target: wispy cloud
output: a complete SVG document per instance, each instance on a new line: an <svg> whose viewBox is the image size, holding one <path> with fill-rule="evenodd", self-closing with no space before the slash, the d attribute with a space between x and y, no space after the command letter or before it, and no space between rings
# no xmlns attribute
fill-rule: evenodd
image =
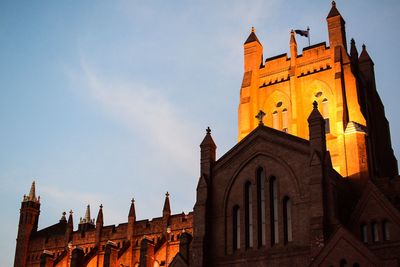
<svg viewBox="0 0 400 267"><path fill-rule="evenodd" d="M94 68L90 66L86 60L82 59L81 62L82 71L79 79L82 83L81 88L86 88L88 96L95 100L106 113L129 129L136 136L142 139L155 148L158 152L168 156L169 164L173 164L177 166L190 166L191 170L196 159L192 152L193 148L193 141L190 136L193 131L193 125L183 111L178 109L166 96L161 89L149 88L148 86L136 84L135 82L120 80L106 80L99 77Z"/></svg>

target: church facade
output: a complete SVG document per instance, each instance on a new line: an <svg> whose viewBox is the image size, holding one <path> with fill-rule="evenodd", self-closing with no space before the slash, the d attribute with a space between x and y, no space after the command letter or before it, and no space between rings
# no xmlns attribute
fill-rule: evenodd
<svg viewBox="0 0 400 267"><path fill-rule="evenodd" d="M75 230L72 211L67 219L65 212L57 224L38 230L40 203L33 183L29 194L22 200L14 266L70 266L74 267L89 266L171 267L240 266L400 266L400 178L391 144L389 126L375 83L374 64L364 45L359 56L354 39L348 46L345 29L345 22L333 1L327 17L329 44L322 43L306 47L299 54L293 30L289 37L290 53L263 60L263 48L253 28L244 45L244 71L238 113L238 143L222 157L216 159L216 145L208 128L200 147L200 175L196 191L196 201L193 212L172 215L167 192L161 217L140 221L136 220L135 205L132 199L126 224L103 226L103 206L99 208L96 220L90 217L90 206Z"/></svg>

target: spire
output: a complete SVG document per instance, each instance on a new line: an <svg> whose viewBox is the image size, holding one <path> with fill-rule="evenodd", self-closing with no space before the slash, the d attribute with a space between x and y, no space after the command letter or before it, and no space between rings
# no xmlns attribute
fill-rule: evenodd
<svg viewBox="0 0 400 267"><path fill-rule="evenodd" d="M328 18L334 17L337 16L341 16L341 15L336 7L336 2L334 1L332 1L332 6L330 11L327 17Z"/></svg>
<svg viewBox="0 0 400 267"><path fill-rule="evenodd" d="M97 217L96 222L96 226L103 226L104 222L103 221L103 212L102 210L103 206L101 203L100 207Z"/></svg>
<svg viewBox="0 0 400 267"><path fill-rule="evenodd" d="M358 59L358 53L355 42L354 38L352 38L350 44L351 42L350 54L352 59Z"/></svg>
<svg viewBox="0 0 400 267"><path fill-rule="evenodd" d="M371 61L372 63L372 60L368 53L366 49L366 45L364 43L362 46L362 51L359 58L359 61Z"/></svg>
<svg viewBox="0 0 400 267"><path fill-rule="evenodd" d="M35 181L32 182L32 183L28 197L28 200L31 201L37 201L35 190Z"/></svg>
<svg viewBox="0 0 400 267"><path fill-rule="evenodd" d="M353 69L353 70L357 71L358 69L358 61L359 63L358 56L358 52L356 46L355 41L352 37L350 44L351 42L350 52L350 56Z"/></svg>
<svg viewBox="0 0 400 267"><path fill-rule="evenodd" d="M216 146L211 136L211 131L210 127L207 127L206 131L206 135L203 140L201 144L200 143L200 147L211 147L216 148Z"/></svg>
<svg viewBox="0 0 400 267"><path fill-rule="evenodd" d="M68 225L73 227L73 211L71 210L70 209L68 221Z"/></svg>
<svg viewBox="0 0 400 267"><path fill-rule="evenodd" d="M163 210L163 217L165 217L170 216L171 212L170 206L169 195L168 190L165 195L165 200Z"/></svg>
<svg viewBox="0 0 400 267"><path fill-rule="evenodd" d="M252 43L253 42L257 42L261 44L257 37L255 33L255 29L253 26L251 29L251 32L244 44Z"/></svg>
<svg viewBox="0 0 400 267"><path fill-rule="evenodd" d="M83 220L84 223L89 223L91 222L90 211L90 205L87 205L85 216Z"/></svg>
<svg viewBox="0 0 400 267"><path fill-rule="evenodd" d="M131 204L128 217L131 217L136 218L135 207L135 202L134 198L132 198L131 203Z"/></svg>

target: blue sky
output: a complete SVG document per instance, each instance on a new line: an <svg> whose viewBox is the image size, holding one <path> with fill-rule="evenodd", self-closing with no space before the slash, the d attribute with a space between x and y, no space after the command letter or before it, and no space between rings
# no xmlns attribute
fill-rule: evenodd
<svg viewBox="0 0 400 267"><path fill-rule="evenodd" d="M2 226L0 230L0 266L11 266L14 253L20 202L33 180L37 182L37 191L42 200L39 228L57 223L63 211L74 210L75 227L87 204L92 205L92 217L96 216L99 204L104 204L105 224L118 224L126 221L131 198L135 196L138 220L161 216L164 195L167 190L171 193L171 206L174 213L191 211L195 200L195 189L199 173L199 145L205 133L205 128L210 125L220 156L236 143L237 123L237 110L243 66L243 44L253 25L264 47L264 58L287 52L290 29L311 27L311 44L328 41L325 19L330 9L330 1L282 1L276 0L260 1L6 1L0 1L0 197ZM400 4L397 0L365 0L349 1L337 0L337 6L346 21L348 40L354 36L360 52L363 42L375 63L377 86L386 108L386 114L391 124L392 142L397 156L400 150L398 108L400 76L395 71L400 58L397 47L400 41L398 32ZM307 45L307 38L297 37L299 49Z"/></svg>

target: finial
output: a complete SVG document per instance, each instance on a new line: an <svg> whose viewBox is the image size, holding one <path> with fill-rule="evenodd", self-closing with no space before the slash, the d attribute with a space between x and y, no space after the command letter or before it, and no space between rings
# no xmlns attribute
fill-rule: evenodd
<svg viewBox="0 0 400 267"><path fill-rule="evenodd" d="M101 205L100 203L100 209L104 208L103 207L102 203Z"/></svg>
<svg viewBox="0 0 400 267"><path fill-rule="evenodd" d="M69 212L71 216L73 213L72 208Z"/></svg>
<svg viewBox="0 0 400 267"><path fill-rule="evenodd" d="M207 127L206 132L206 134L209 134L207 135L211 134L211 130L210 127Z"/></svg>
<svg viewBox="0 0 400 267"><path fill-rule="evenodd" d="M135 199L133 197L131 200L132 205L134 202L135 204Z"/></svg>
<svg viewBox="0 0 400 267"><path fill-rule="evenodd" d="M335 7L336 6L336 2L334 1L332 1L332 6Z"/></svg>
<svg viewBox="0 0 400 267"><path fill-rule="evenodd" d="M168 191L167 191L165 195L166 195L167 198L169 198L169 194L170 195Z"/></svg>
<svg viewBox="0 0 400 267"><path fill-rule="evenodd" d="M261 109L256 116L254 117L258 119L259 123L259 125L263 125L263 117L266 115L265 112L264 113Z"/></svg>
<svg viewBox="0 0 400 267"><path fill-rule="evenodd" d="M351 44L354 45L355 45L355 41L354 38L351 38Z"/></svg>
<svg viewBox="0 0 400 267"><path fill-rule="evenodd" d="M62 214L64 217L66 214L65 210Z"/></svg>
<svg viewBox="0 0 400 267"><path fill-rule="evenodd" d="M364 43L362 46L363 51L364 50L366 50L366 45Z"/></svg>
<svg viewBox="0 0 400 267"><path fill-rule="evenodd" d="M318 109L318 105L317 101L314 100L313 105L313 107L314 109Z"/></svg>
<svg viewBox="0 0 400 267"><path fill-rule="evenodd" d="M250 32L255 33L255 29L252 25L251 30L252 31Z"/></svg>

